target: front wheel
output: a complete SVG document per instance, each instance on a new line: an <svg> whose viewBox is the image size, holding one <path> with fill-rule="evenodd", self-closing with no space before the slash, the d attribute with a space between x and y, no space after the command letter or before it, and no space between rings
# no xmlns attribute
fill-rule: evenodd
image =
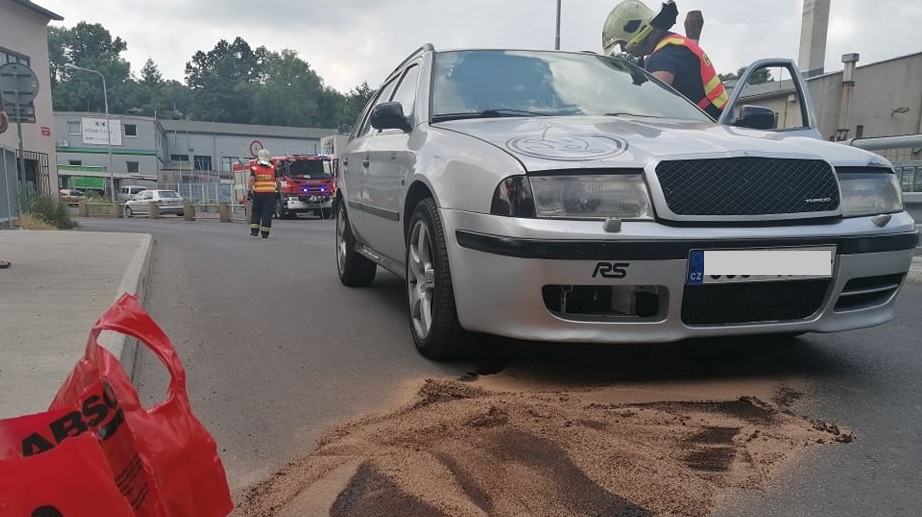
<svg viewBox="0 0 922 517"><path fill-rule="evenodd" d="M352 287L363 287L371 284L375 277L377 265L373 262L355 251L356 240L350 227L344 203L337 203L335 244L338 275L342 284Z"/></svg>
<svg viewBox="0 0 922 517"><path fill-rule="evenodd" d="M430 198L421 201L416 207L410 220L406 246L406 282L410 330L416 348L425 357L435 360L447 360L457 358L467 353L469 345L468 335L460 325L457 315L445 235L435 202Z"/></svg>
<svg viewBox="0 0 922 517"><path fill-rule="evenodd" d="M125 212L125 215L130 218L131 217L133 216L133 212L131 208L131 207L126 205L124 208Z"/></svg>

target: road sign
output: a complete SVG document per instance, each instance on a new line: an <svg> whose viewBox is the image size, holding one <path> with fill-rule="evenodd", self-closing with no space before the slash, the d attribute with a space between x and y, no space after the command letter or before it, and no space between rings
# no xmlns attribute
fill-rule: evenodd
<svg viewBox="0 0 922 517"><path fill-rule="evenodd" d="M35 122L35 114L32 102L39 90L38 78L32 69L22 63L7 63L0 66L0 97L12 122Z"/></svg>

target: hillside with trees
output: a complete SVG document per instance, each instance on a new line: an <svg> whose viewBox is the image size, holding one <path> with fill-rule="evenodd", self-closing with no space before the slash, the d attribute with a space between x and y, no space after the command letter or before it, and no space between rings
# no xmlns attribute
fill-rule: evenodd
<svg viewBox="0 0 922 517"><path fill-rule="evenodd" d="M110 113L143 115L161 118L298 127L316 127L335 128L351 125L361 109L374 92L365 82L344 94L326 85L320 76L293 50L271 51L262 46L253 49L241 36L231 42L221 39L212 50L196 52L186 64L184 82L164 79L155 62L149 58L143 65L138 76L132 72L132 65L120 55L127 50L127 42L110 34L102 25L81 22L72 28L49 27L49 45L53 106L55 111L104 111L104 97L97 75L64 68L67 63L99 71L106 77Z"/></svg>

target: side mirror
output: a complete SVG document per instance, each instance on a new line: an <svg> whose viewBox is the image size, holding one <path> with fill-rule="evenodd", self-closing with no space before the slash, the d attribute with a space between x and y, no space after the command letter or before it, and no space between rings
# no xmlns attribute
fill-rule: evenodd
<svg viewBox="0 0 922 517"><path fill-rule="evenodd" d="M774 129L776 126L776 115L774 111L765 107L750 105L745 105L740 108L740 114L738 118L733 121L732 126L741 127L764 130Z"/></svg>
<svg viewBox="0 0 922 517"><path fill-rule="evenodd" d="M408 119L404 114L402 106L399 102L386 102L378 105L373 108L370 117L370 123L372 127L379 130L390 129L399 129L405 132L410 132L412 128Z"/></svg>

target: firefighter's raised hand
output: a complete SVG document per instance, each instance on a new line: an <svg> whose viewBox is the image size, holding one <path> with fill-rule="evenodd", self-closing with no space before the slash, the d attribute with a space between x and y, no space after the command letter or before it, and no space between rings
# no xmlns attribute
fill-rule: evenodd
<svg viewBox="0 0 922 517"><path fill-rule="evenodd" d="M697 10L688 11L684 24L687 37L697 42L700 38L700 37L704 22L702 12Z"/></svg>

